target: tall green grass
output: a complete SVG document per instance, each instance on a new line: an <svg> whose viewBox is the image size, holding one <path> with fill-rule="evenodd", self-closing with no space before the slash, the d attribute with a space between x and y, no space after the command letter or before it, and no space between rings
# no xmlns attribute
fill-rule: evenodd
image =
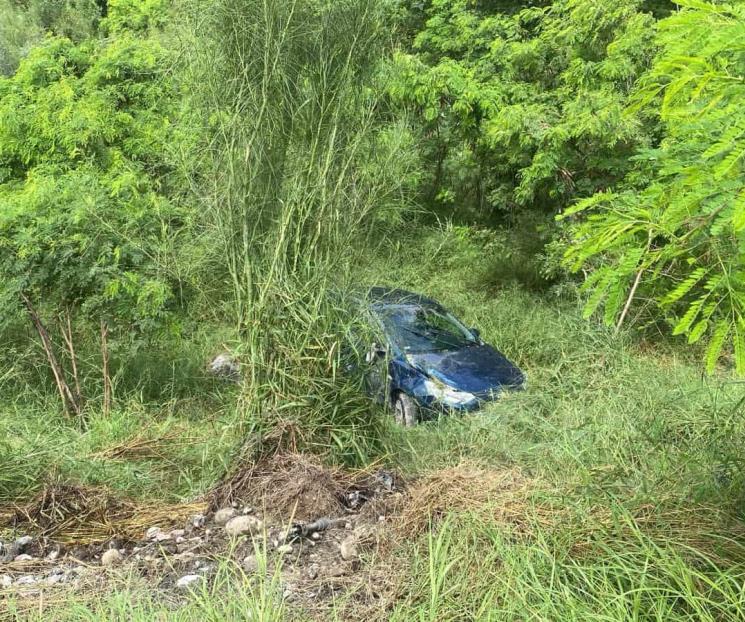
<svg viewBox="0 0 745 622"><path fill-rule="evenodd" d="M245 364L244 407L248 417L260 421L262 432L285 430L281 442L313 448L347 461L365 461L375 450L379 419L340 372L339 359L348 313L333 294L350 289L351 266L365 260L371 226L384 217L393 196L400 196L407 166L401 150L404 142L394 139L381 114L376 77L379 61L387 55L389 30L383 4L372 0L292 0L235 2L219 0L197 14L193 33L197 46L192 62L194 99L201 107L211 138L197 172L210 234L224 251L219 261L230 285L229 294L240 339L239 348Z"/></svg>

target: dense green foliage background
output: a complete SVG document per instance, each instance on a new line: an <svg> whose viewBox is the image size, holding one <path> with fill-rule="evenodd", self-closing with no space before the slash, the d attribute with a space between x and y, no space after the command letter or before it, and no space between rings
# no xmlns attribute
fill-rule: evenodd
<svg viewBox="0 0 745 622"><path fill-rule="evenodd" d="M101 321L110 327L115 369L124 369L143 343L165 347L203 316L220 332L232 326L239 343L265 343L251 355L265 362L277 345L246 338L246 331L272 322L282 295L271 288L325 292L328 272L355 280L353 248L365 255L412 223L439 219L485 227L511 242L494 249L495 279L516 279L533 288L567 289L581 270L588 317L598 309L605 323L688 336L689 343L706 342L706 368L712 373L720 360L745 372L745 322L742 305L743 157L740 114L742 7L721 3L563 0L530 3L457 0L386 2L261 6L201 2L57 0L4 1L0 48L5 78L0 79L0 229L3 323L14 344L25 321L27 300L53 330L57 316L71 317L83 350ZM257 28L277 38L264 49Z"/></svg>
<svg viewBox="0 0 745 622"><path fill-rule="evenodd" d="M397 551L411 566L402 596L386 614L401 620L727 620L741 617L743 607L745 486L742 376L745 357L745 4L696 0L61 0L0 0L0 503L15 503L58 481L107 486L133 498L181 500L206 492L239 457L283 449L315 451L330 461L360 466L384 460L414 474L471 459L495 469L519 469L535 486L520 535L477 516L458 516L424 541ZM375 284L401 285L439 298L528 373L528 389L479 412L401 431L360 390L360 378L344 369L350 342L366 335L347 305L346 294ZM91 605L73 603L55 619L170 618L172 611L146 590L136 598L125 591ZM240 593L232 598L205 593L177 619L225 619L238 606L279 620L285 607L266 594ZM206 363L225 350L241 364L241 381L233 384L209 376ZM564 523L548 526L539 520L542 509L562 507ZM127 443L151 449L122 458Z"/></svg>

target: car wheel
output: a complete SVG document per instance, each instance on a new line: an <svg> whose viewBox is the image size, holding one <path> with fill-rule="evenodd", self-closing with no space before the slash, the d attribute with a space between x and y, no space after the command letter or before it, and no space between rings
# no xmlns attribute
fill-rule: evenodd
<svg viewBox="0 0 745 622"><path fill-rule="evenodd" d="M410 427L416 425L418 421L419 408L416 402L408 395L404 393L397 393L394 398L393 403L393 410L396 423L405 427Z"/></svg>

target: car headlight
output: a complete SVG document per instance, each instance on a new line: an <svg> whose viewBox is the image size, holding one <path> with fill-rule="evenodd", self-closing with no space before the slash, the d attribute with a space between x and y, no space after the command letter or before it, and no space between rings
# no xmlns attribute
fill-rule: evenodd
<svg viewBox="0 0 745 622"><path fill-rule="evenodd" d="M424 386L428 393L440 401L449 406L461 406L469 403L477 399L473 394L455 389L439 381L430 379L424 380Z"/></svg>

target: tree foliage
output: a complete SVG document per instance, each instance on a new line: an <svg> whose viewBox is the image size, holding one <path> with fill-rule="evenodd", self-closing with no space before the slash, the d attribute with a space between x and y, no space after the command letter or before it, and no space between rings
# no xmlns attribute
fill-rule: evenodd
<svg viewBox="0 0 745 622"><path fill-rule="evenodd" d="M408 17L417 24L411 50L399 53L391 70L390 96L418 112L426 157L433 169L429 197L456 204L458 211L470 208L489 213L518 208L532 208L553 211L620 180L629 169L629 158L639 146L650 145L650 130L641 116L624 114L635 80L647 68L653 54L653 19L638 1L621 3L610 0L557 0L526 7L520 2L473 2L469 0L432 0L419 13L413 3Z"/></svg>
<svg viewBox="0 0 745 622"><path fill-rule="evenodd" d="M636 299L652 302L652 318L661 315L671 322L673 335L686 334L690 343L707 340L706 367L712 371L725 345L732 344L737 372L745 374L745 107L745 7L741 4L715 4L694 0L681 0L683 9L659 23L658 36L659 54L652 67L639 83L628 116L647 108L659 111L665 138L655 148L643 149L635 156L636 168L614 188L584 201L566 212L564 217L573 221L572 242L565 259L571 269L592 268L592 272L585 285L590 294L586 310L588 315L603 304L605 320L613 323Z"/></svg>
<svg viewBox="0 0 745 622"><path fill-rule="evenodd" d="M22 62L14 76L0 80L0 252L0 291L4 318L12 317L12 311L20 308L20 293L54 313L66 307L96 320L105 318L128 330L156 328L166 316L175 299L177 283L166 268L168 242L183 226L186 217L178 201L180 184L168 157L177 111L176 89L166 74L171 57L155 37L143 37L118 22L103 22L108 32L117 33L113 39L92 38L77 44L65 37L47 36ZM113 19L119 3L111 3Z"/></svg>

